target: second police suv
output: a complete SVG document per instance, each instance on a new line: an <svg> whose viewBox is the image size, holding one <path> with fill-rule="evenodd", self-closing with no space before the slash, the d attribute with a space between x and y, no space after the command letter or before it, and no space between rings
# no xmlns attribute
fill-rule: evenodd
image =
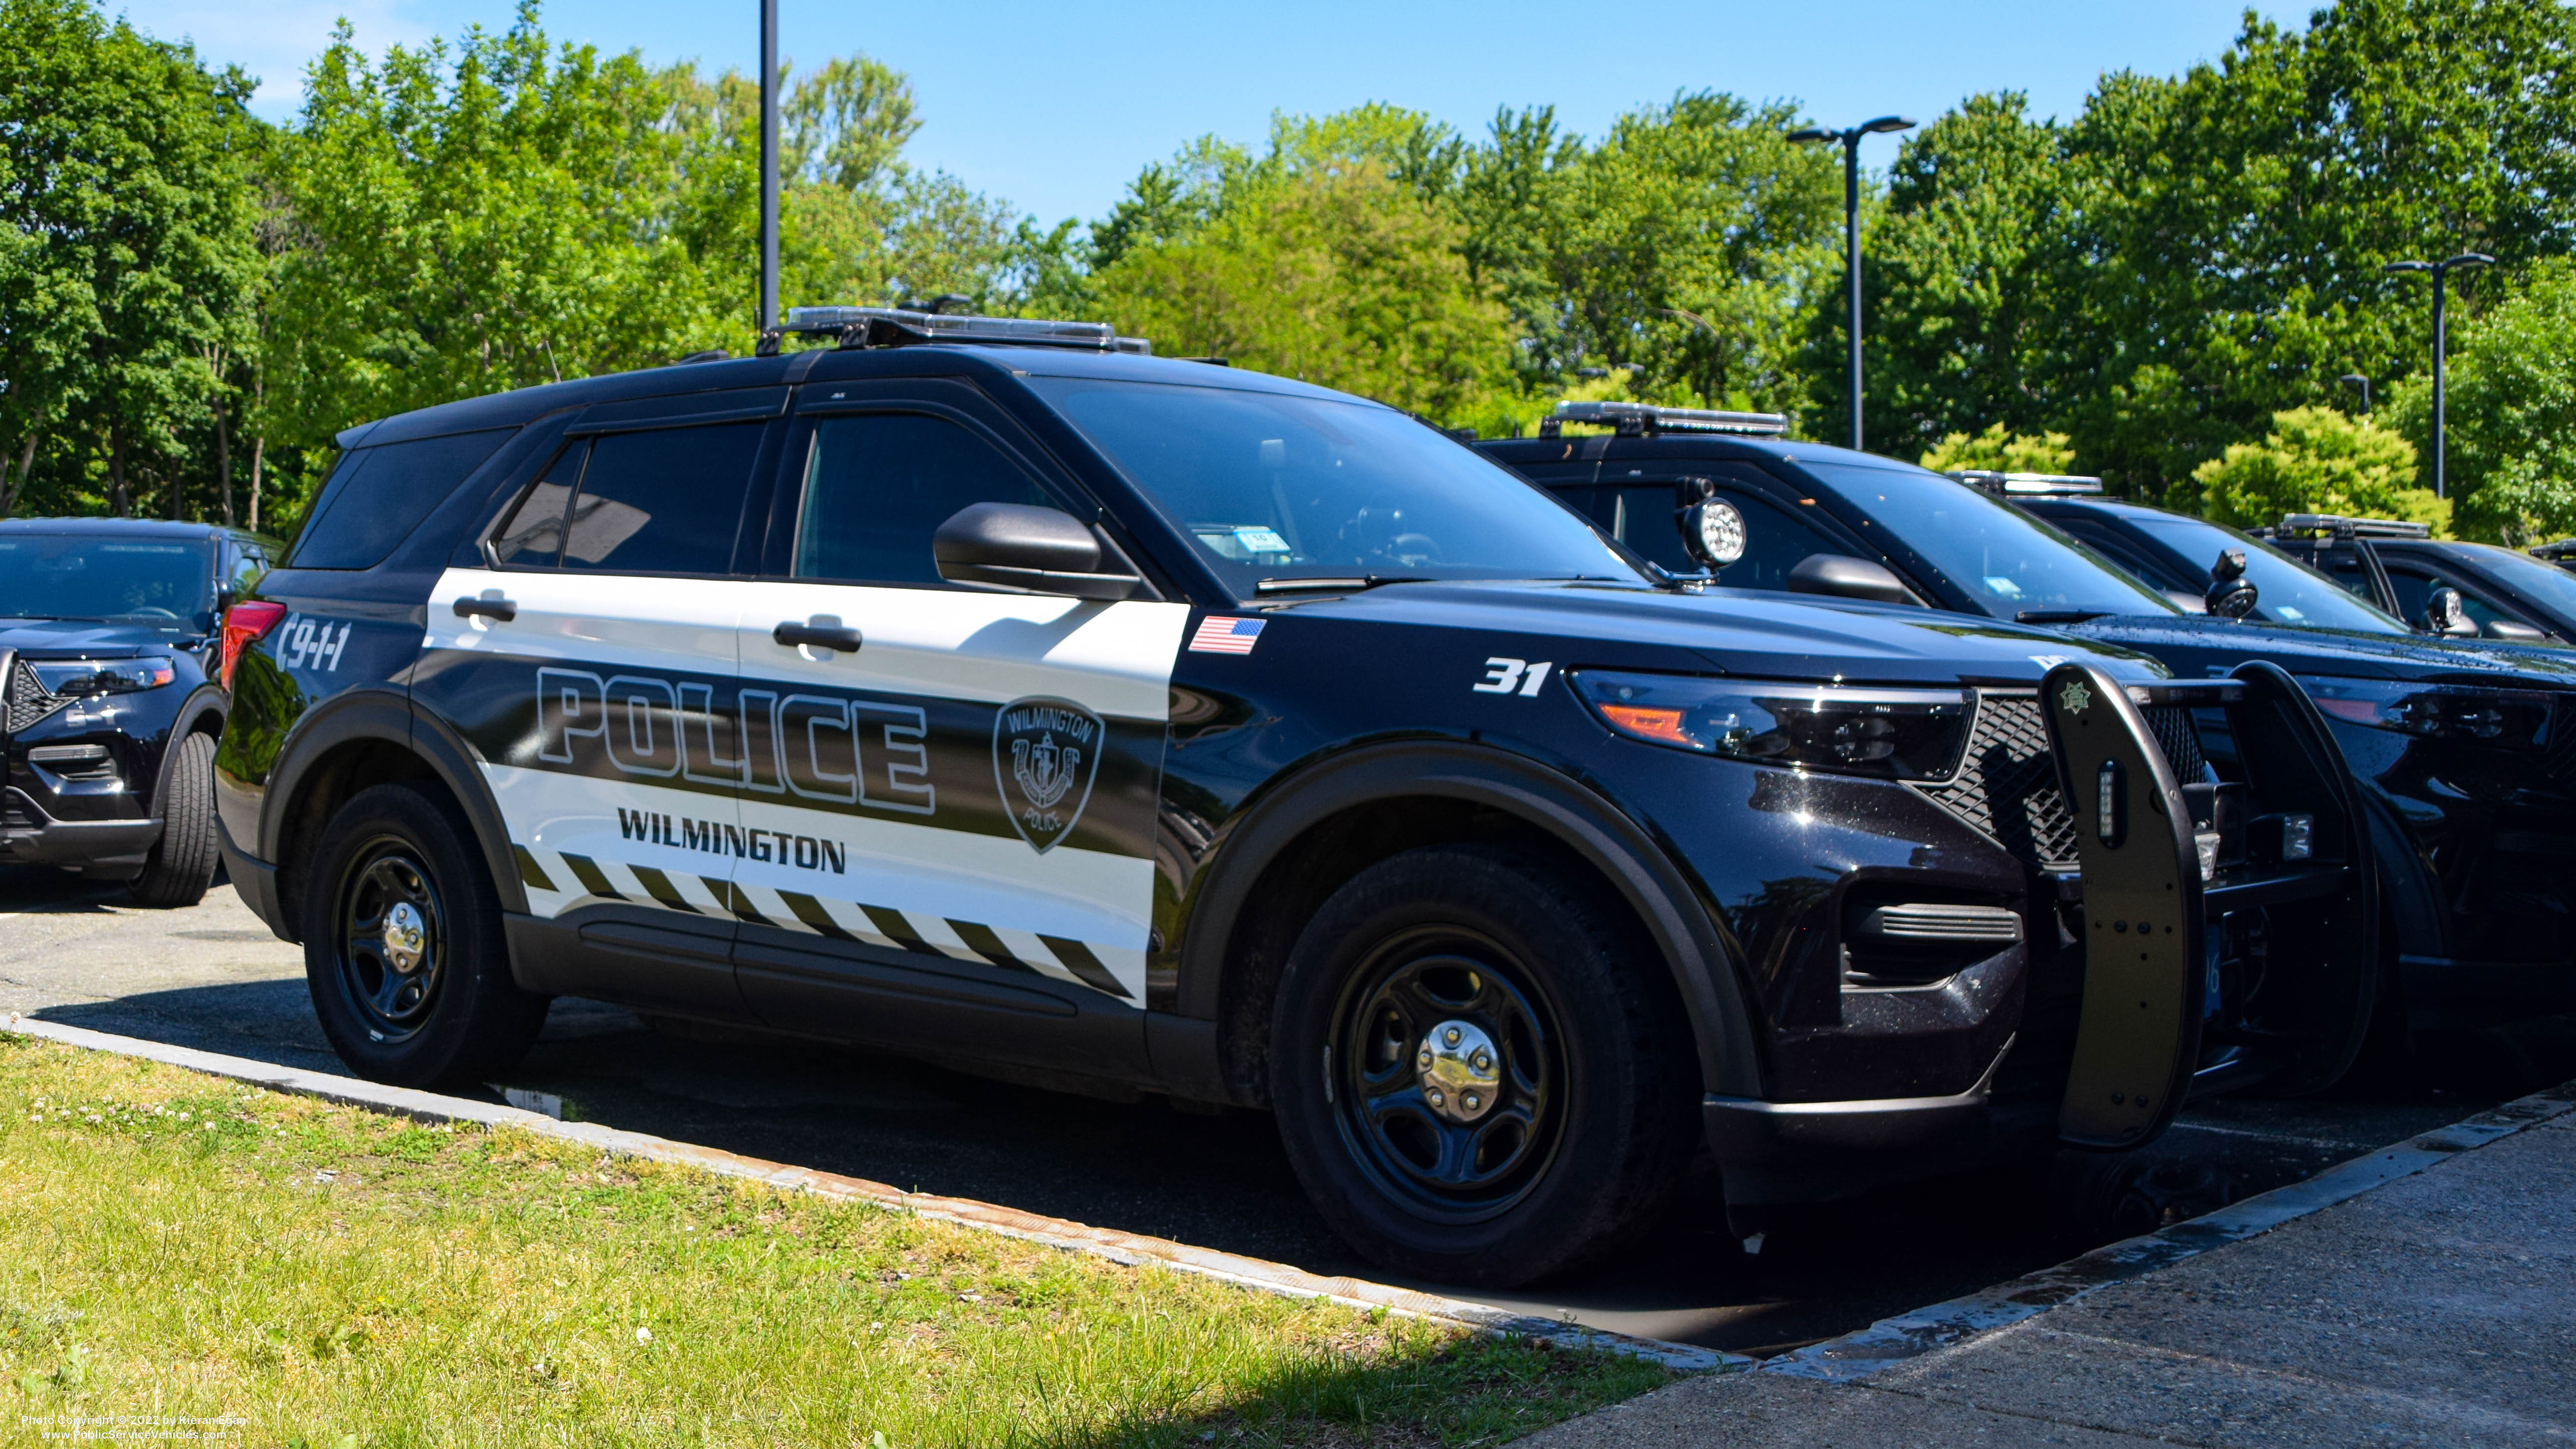
<svg viewBox="0 0 2576 1449"><path fill-rule="evenodd" d="M2151 1141L2191 1093L2257 1080L2296 1090L2340 1073L2368 1015L2373 911L2348 778L2312 707L2277 670L2178 684L2150 661L2034 628L1857 602L1714 591L1649 566L1540 490L1401 412L1295 382L1150 354L1099 326L864 309L800 309L790 327L840 345L543 386L356 427L290 559L259 586L284 625L242 645L217 787L232 879L280 935L303 943L319 1019L353 1070L398 1083L478 1082L519 1056L555 994L889 1048L1038 1085L1108 1084L1272 1110L1295 1169L1337 1231L1380 1264L1446 1280L1516 1283L1572 1265L1650 1221L1703 1143L1716 1154L1739 1231L1790 1205L2066 1142L2114 1150ZM2191 708L2227 711L2250 768L2221 785L2191 746Z"/></svg>

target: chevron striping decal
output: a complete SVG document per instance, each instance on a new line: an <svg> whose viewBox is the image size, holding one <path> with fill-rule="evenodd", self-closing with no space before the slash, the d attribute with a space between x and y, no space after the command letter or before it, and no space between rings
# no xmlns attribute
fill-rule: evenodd
<svg viewBox="0 0 2576 1449"><path fill-rule="evenodd" d="M704 914L699 907L689 902L662 871L652 867L630 864L628 867L646 892L658 903L668 908L692 914Z"/></svg>
<svg viewBox="0 0 2576 1449"><path fill-rule="evenodd" d="M858 939L835 921L822 903L813 896L784 890L776 892L800 925L828 938L849 941Z"/></svg>
<svg viewBox="0 0 2576 1449"><path fill-rule="evenodd" d="M1074 976L1084 984L1124 999L1133 999L1130 993L1084 943L1069 939L1042 935L1038 938Z"/></svg>
<svg viewBox="0 0 2576 1449"><path fill-rule="evenodd" d="M570 871L588 894L610 900L623 900L628 899L616 889L595 861L585 856L565 853L562 858Z"/></svg>
<svg viewBox="0 0 2576 1449"><path fill-rule="evenodd" d="M512 846L513 856L523 885L550 892L558 890L552 879L548 876L535 856L527 847L514 842Z"/></svg>

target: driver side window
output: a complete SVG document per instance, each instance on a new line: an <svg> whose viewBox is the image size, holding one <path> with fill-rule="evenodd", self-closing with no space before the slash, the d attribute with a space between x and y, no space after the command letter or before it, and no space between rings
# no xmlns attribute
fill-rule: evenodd
<svg viewBox="0 0 2576 1449"><path fill-rule="evenodd" d="M804 475L791 574L804 579L946 587L932 558L932 533L957 512L979 502L1059 507L1024 470L985 438L947 419L919 413L874 413L824 418L813 429Z"/></svg>

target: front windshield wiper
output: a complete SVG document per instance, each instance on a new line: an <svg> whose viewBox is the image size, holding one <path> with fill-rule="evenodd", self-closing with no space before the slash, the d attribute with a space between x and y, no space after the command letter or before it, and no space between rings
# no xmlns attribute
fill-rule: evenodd
<svg viewBox="0 0 2576 1449"><path fill-rule="evenodd" d="M2016 622L2040 624L2067 624L2083 622L2110 615L2115 611L2104 609L2037 609L2018 611L2014 617Z"/></svg>
<svg viewBox="0 0 2576 1449"><path fill-rule="evenodd" d="M1430 581L1426 578L1370 575L1363 577L1285 579L1273 578L1258 580L1255 585L1256 594L1265 595L1298 592L1348 592L1365 590L1385 585Z"/></svg>

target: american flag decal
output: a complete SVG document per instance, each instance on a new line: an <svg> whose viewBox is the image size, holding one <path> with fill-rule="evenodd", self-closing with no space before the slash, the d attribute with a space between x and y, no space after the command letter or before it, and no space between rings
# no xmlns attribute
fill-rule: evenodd
<svg viewBox="0 0 2576 1449"><path fill-rule="evenodd" d="M1202 621L1187 647L1188 651L1244 655L1251 653L1266 621L1261 619L1217 616L1210 616Z"/></svg>

